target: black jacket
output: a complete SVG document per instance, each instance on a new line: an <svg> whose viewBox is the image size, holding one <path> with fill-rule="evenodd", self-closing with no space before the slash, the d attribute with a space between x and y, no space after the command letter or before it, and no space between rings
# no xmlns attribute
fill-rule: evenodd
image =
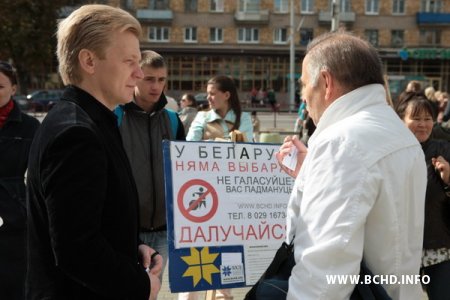
<svg viewBox="0 0 450 300"><path fill-rule="evenodd" d="M165 140L185 140L184 128L177 114L178 127L175 136L172 131L171 124L168 113L163 107L168 103L163 93L151 113L146 112L133 102L127 104L123 107L124 113L120 128L124 146L131 164L139 196L141 226L143 230L154 230L165 229L166 225L166 205L162 141Z"/></svg>
<svg viewBox="0 0 450 300"><path fill-rule="evenodd" d="M427 167L427 178L428 178L426 194L425 209L424 245L424 249L429 249L450 248L450 200L446 195L444 189L445 185L441 178L439 173L435 171L435 169L431 162L432 157L436 158L440 155L450 162L450 144L446 141L429 140L421 144L425 155Z"/></svg>
<svg viewBox="0 0 450 300"><path fill-rule="evenodd" d="M4 224L0 228L0 299L23 299L23 286L25 277L26 263L25 238L26 230L26 206L24 176L26 171L29 151L33 137L39 125L38 120L21 112L17 103L14 103L14 107L4 125L0 130L0 216Z"/></svg>
<svg viewBox="0 0 450 300"><path fill-rule="evenodd" d="M27 208L29 216L28 253L29 266L26 283L27 299L148 299L150 288L148 276L145 271L138 263L138 202L136 189L130 166L123 147L115 115L108 109L86 92L74 86L69 86L65 90L61 100L47 115L36 135L31 148L28 179L29 199Z"/></svg>

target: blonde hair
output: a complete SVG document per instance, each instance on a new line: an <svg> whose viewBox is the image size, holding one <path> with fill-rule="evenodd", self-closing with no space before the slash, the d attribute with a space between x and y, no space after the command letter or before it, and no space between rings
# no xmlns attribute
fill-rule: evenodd
<svg viewBox="0 0 450 300"><path fill-rule="evenodd" d="M435 87L430 86L428 87L424 90L425 95L428 99L433 101L436 100L435 97L435 92L436 92L434 88Z"/></svg>
<svg viewBox="0 0 450 300"><path fill-rule="evenodd" d="M82 6L59 23L57 31L57 56L59 64L59 72L65 85L70 84L76 84L81 82L81 76L79 68L78 55L82 49L87 49L95 53L102 60L105 56L105 50L111 41L111 34L117 32L123 32L127 31L132 33L139 39L142 33L142 29L138 21L130 14L124 10L106 5L93 4Z"/></svg>

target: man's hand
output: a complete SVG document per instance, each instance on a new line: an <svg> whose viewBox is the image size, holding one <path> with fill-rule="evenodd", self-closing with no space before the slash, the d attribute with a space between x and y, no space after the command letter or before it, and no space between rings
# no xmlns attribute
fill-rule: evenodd
<svg viewBox="0 0 450 300"><path fill-rule="evenodd" d="M307 153L307 149L305 145L299 140L297 136L287 136L284 141L284 142L280 147L279 152L276 153L276 157L279 164L282 169L289 175L296 178L302 165ZM286 156L290 154L294 146L297 148L297 162L294 170L292 170L283 165L283 160Z"/></svg>
<svg viewBox="0 0 450 300"><path fill-rule="evenodd" d="M160 277L155 275L150 272L148 272L148 275L150 280L151 288L151 292L149 298L149 300L156 300L161 287L161 283L159 278ZM160 254L159 256L161 257Z"/></svg>
<svg viewBox="0 0 450 300"><path fill-rule="evenodd" d="M150 273L155 276L159 277L162 271L163 261L163 259L161 255L156 251L152 248L144 244L140 244L138 249L139 257L144 268L148 269L148 273ZM153 281L152 284L153 286Z"/></svg>

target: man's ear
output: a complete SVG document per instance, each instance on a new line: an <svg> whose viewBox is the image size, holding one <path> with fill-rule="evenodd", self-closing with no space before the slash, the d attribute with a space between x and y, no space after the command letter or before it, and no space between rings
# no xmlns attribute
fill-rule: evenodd
<svg viewBox="0 0 450 300"><path fill-rule="evenodd" d="M320 75L322 78L325 90L325 100L328 101L332 98L335 93L335 91L334 89L336 88L334 78L329 71L325 70L322 70Z"/></svg>
<svg viewBox="0 0 450 300"><path fill-rule="evenodd" d="M79 53L78 58L80 65L81 69L85 72L89 74L93 74L95 71L95 60L96 58L95 54L91 51L86 49L82 49Z"/></svg>

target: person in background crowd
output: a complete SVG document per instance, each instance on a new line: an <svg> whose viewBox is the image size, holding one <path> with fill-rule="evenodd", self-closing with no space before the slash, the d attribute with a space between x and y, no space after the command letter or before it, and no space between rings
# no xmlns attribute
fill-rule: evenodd
<svg viewBox="0 0 450 300"><path fill-rule="evenodd" d="M303 124L306 118L307 114L306 106L306 102L302 100L299 101L301 101L297 112L297 118L295 122L294 131L294 132L298 132L300 138L302 137L303 131Z"/></svg>
<svg viewBox="0 0 450 300"><path fill-rule="evenodd" d="M410 80L412 81L409 81L405 89L406 92L413 92L418 93L422 91L421 83L419 81L415 80Z"/></svg>
<svg viewBox="0 0 450 300"><path fill-rule="evenodd" d="M273 88L271 88L268 90L267 97L268 101L273 111L277 111L278 110L278 106L276 97L275 92Z"/></svg>
<svg viewBox="0 0 450 300"><path fill-rule="evenodd" d="M20 111L19 106L12 98L17 88L17 78L15 70L9 63L0 60L0 299L20 300L24 299L24 288L26 268L26 213L25 176L30 148L33 137L39 125L38 120Z"/></svg>
<svg viewBox="0 0 450 300"><path fill-rule="evenodd" d="M426 97L431 103L433 107L433 119L436 123L439 110L439 103L435 96L436 91L432 86L428 86L430 87L425 88L424 93Z"/></svg>
<svg viewBox="0 0 450 300"><path fill-rule="evenodd" d="M197 105L195 97L191 94L188 93L183 95L181 100L180 101L181 111L178 113L181 121L184 127L185 133L186 134L188 133L190 126L196 115L198 111L197 110Z"/></svg>
<svg viewBox="0 0 450 300"><path fill-rule="evenodd" d="M57 33L57 53L60 74L66 87L61 99L49 112L36 133L30 151L27 182L28 198L27 204L28 220L28 269L26 281L26 299L84 299L156 299L160 286L159 277L163 263L162 258L155 250L140 242L138 237L139 221L138 196L130 165L123 146L113 110L117 105L131 101L136 83L144 76L139 64L140 56L139 38L142 32L139 22L126 11L106 5L83 5L59 23Z"/></svg>
<svg viewBox="0 0 450 300"><path fill-rule="evenodd" d="M415 136L420 143L425 155L425 159L428 171L426 199L425 200L425 219L423 249L422 264L422 268L423 274L428 275L430 279L429 283L425 287L429 300L440 299L450 299L450 251L450 168L449 164L450 158L450 144L446 141L442 141L434 140L430 138L433 126L433 108L431 104L423 94L411 92L397 103L395 110L407 127Z"/></svg>
<svg viewBox="0 0 450 300"><path fill-rule="evenodd" d="M306 118L303 122L303 127L301 141L306 145L308 145L309 138L312 136L316 128L316 125L315 125L313 120L309 114L306 114Z"/></svg>
<svg viewBox="0 0 450 300"><path fill-rule="evenodd" d="M157 52L147 50L142 52L142 58L139 63L144 75L143 79L137 81L133 101L115 109L115 113L120 121L119 127L126 153L130 162L139 197L140 217L140 239L161 254L166 263L168 256L166 209L162 140L185 140L184 128L176 112L164 108L167 103L166 97L163 92L167 82L167 66L163 57Z"/></svg>
<svg viewBox="0 0 450 300"><path fill-rule="evenodd" d="M251 114L252 123L254 135L254 141L257 142L259 141L260 123L260 121L257 115L257 111L252 111Z"/></svg>
<svg viewBox="0 0 450 300"><path fill-rule="evenodd" d="M286 299L349 299L355 287L355 283L330 284L326 277L332 275L358 275L362 259L373 274L395 276L399 278L403 275L419 275L423 237L424 205L426 186L426 169L423 152L416 138L404 125L387 102L382 63L376 50L370 43L344 31L336 31L319 36L309 43L303 62L301 75L302 97L307 103L308 112L317 127L306 148L296 137L287 137L276 156L284 171L296 179L288 205L286 242L293 240L296 265L292 269ZM422 299L421 284L393 284L381 282L391 299ZM283 160L290 152L297 147L297 163L293 171L282 165ZM274 289L262 289L259 293L277 300Z"/></svg>
<svg viewBox="0 0 450 300"><path fill-rule="evenodd" d="M434 96L437 102L438 109L436 121L439 124L443 122L443 118L446 106L447 106L447 100L449 99L445 99L443 96L444 94L445 93L439 90L437 91L436 91Z"/></svg>
<svg viewBox="0 0 450 300"><path fill-rule="evenodd" d="M440 101L440 106L443 107L443 111L441 121L443 122L447 122L450 118L450 111L449 98L448 92L441 92L440 96L438 99L439 103ZM446 124L446 128L450 128L450 124Z"/></svg>
<svg viewBox="0 0 450 300"><path fill-rule="evenodd" d="M260 87L257 92L256 97L256 99L260 106L264 107L267 100L267 94L264 88L262 87Z"/></svg>
<svg viewBox="0 0 450 300"><path fill-rule="evenodd" d="M259 103L258 102L257 96L258 92L258 91L255 86L253 86L250 92L251 106L253 107L257 107Z"/></svg>
<svg viewBox="0 0 450 300"><path fill-rule="evenodd" d="M192 123L186 139L188 141L215 140L216 138L229 140L231 131L237 130L245 136L246 141L253 141L253 130L251 117L248 113L242 112L236 87L233 79L227 76L220 75L210 79L207 84L207 96L211 109L207 111L200 111ZM231 289L222 289L217 291L216 299L233 300ZM190 292L188 293L180 293L178 299L181 300L198 300L199 292Z"/></svg>
<svg viewBox="0 0 450 300"><path fill-rule="evenodd" d="M167 104L165 106L166 109L169 109L175 112L178 112L179 110L179 106L176 100L172 97L166 95Z"/></svg>
<svg viewBox="0 0 450 300"><path fill-rule="evenodd" d="M217 138L225 139L229 139L230 132L234 130L238 130L245 135L247 141L253 141L253 129L250 115L246 112L242 112L238 95L233 79L227 76L220 75L210 79L207 84L207 95L211 110L203 112L199 112L192 123L186 139L188 141L213 140Z"/></svg>
<svg viewBox="0 0 450 300"><path fill-rule="evenodd" d="M210 107L209 103L203 103L199 105L198 106L198 111L206 111L210 110Z"/></svg>

